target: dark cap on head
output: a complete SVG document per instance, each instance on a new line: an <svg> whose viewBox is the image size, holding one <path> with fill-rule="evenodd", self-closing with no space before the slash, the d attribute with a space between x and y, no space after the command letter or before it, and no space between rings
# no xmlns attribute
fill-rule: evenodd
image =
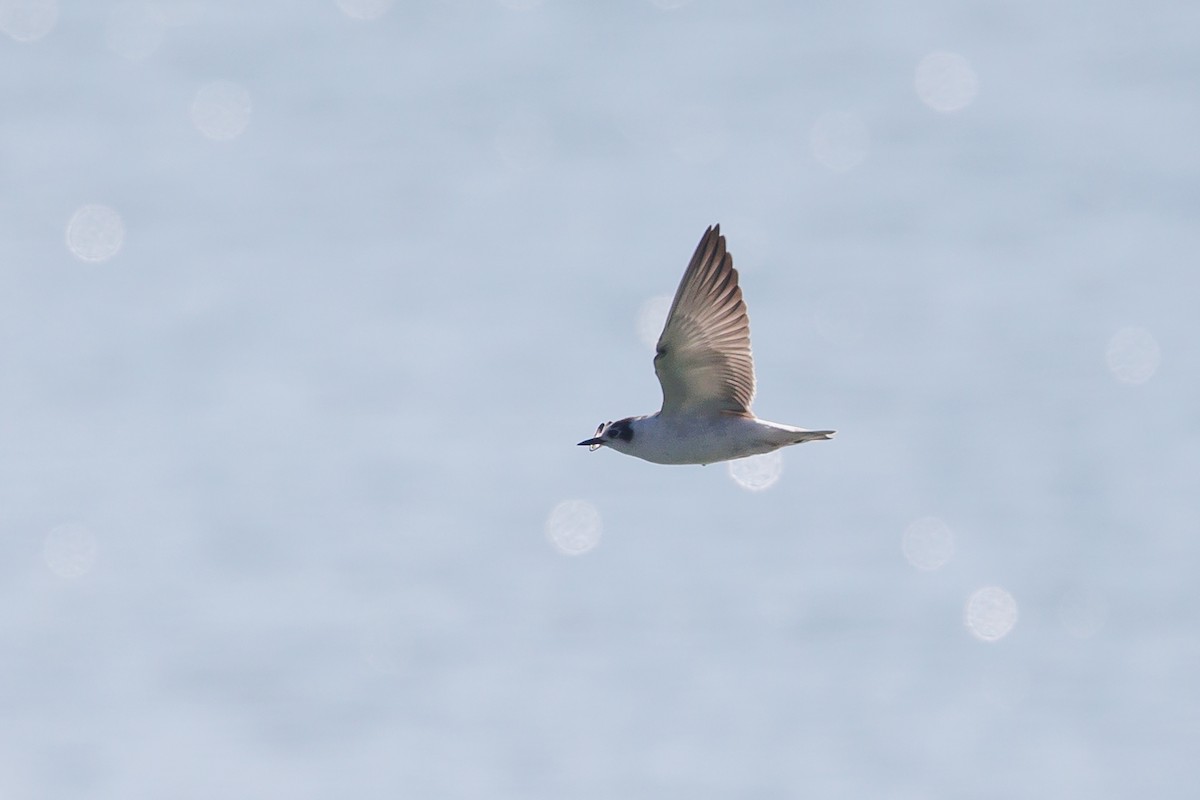
<svg viewBox="0 0 1200 800"><path fill-rule="evenodd" d="M614 422L602 423L597 429L595 437L579 442L577 446L588 446L593 450L614 439L626 442L633 441L633 432L631 424L631 417Z"/></svg>

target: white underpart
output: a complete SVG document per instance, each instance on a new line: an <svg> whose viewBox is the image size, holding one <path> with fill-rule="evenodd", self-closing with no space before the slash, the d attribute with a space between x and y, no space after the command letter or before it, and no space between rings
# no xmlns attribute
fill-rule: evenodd
<svg viewBox="0 0 1200 800"><path fill-rule="evenodd" d="M605 445L620 452L660 464L707 464L770 452L805 439L805 429L730 414L664 416L659 413L631 421L633 437L629 442L617 440L606 441ZM813 438L826 438L825 433L814 433Z"/></svg>

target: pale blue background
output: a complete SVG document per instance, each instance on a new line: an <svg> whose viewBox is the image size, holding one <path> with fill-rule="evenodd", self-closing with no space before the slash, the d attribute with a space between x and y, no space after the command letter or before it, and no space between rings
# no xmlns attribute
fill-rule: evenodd
<svg viewBox="0 0 1200 800"><path fill-rule="evenodd" d="M585 4L551 0L524 11L483 0L401 1L377 21L351 21L331 0L175 3L160 47L136 62L105 45L112 3L62 0L55 29L34 43L0 37L0 792L12 798L1057 798L1194 797L1200 732L1200 380L1200 7L1196 3L692 2L670 11L641 0ZM723 467L665 468L573 446L602 421L658 408L649 350L635 333L641 304L673 288L706 224L727 232L751 310L763 417L840 431L837 440L788 450L780 483L756 495L738 488ZM917 62L936 49L962 53L980 78L976 101L954 114L931 111L913 89ZM244 135L223 144L201 136L187 112L199 87L218 78L246 86L254 106ZM67 220L87 202L113 206L128 229L123 250L103 264L77 261L63 244ZM813 123L828 111L855 113L871 135L865 161L841 173L818 164L809 145ZM604 520L600 546L576 559L556 554L542 530L551 508L567 497L592 502ZM1129 324L1146 329L1162 350L1159 370L1141 386L1119 383L1105 361L1110 338ZM962 623L967 597L989 584L1011 592L1021 615L1007 638L981 643ZM955 557L939 571L917 571L900 552L905 527L933 514L955 533ZM57 576L44 558L48 533L70 523L95 535L95 565L76 579ZM1074 598L1090 598L1098 630L1080 639L1061 620Z"/></svg>

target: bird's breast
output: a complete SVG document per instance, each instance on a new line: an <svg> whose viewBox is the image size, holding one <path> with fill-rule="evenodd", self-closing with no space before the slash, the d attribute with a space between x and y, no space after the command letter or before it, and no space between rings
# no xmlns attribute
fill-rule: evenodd
<svg viewBox="0 0 1200 800"><path fill-rule="evenodd" d="M767 452L779 447L763 437L760 425L756 420L738 415L719 413L712 415L652 415L635 423L633 440L625 447L619 448L631 455L659 464L707 464Z"/></svg>

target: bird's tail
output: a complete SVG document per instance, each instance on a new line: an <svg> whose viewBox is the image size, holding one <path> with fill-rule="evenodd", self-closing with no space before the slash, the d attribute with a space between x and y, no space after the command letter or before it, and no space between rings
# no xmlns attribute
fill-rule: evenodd
<svg viewBox="0 0 1200 800"><path fill-rule="evenodd" d="M835 435L836 431L830 430L812 431L814 430L795 430L793 434L792 444L798 444L810 441L821 440L829 440Z"/></svg>
<svg viewBox="0 0 1200 800"><path fill-rule="evenodd" d="M791 445L799 444L810 441L831 439L836 432L832 430L813 430L761 420L756 420L756 430L764 443L768 445L771 450Z"/></svg>

